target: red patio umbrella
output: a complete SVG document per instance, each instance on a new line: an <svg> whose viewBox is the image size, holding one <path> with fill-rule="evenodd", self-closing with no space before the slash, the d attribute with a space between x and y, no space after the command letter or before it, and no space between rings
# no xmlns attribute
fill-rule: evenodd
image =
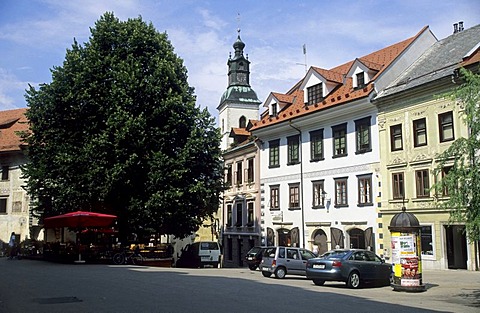
<svg viewBox="0 0 480 313"><path fill-rule="evenodd" d="M56 228L65 227L76 228L77 232L77 246L78 244L78 233L80 228L95 227L105 227L110 226L117 217L118 216L99 213L84 211L78 211L74 212L68 213L58 216L50 217L44 219L44 228ZM79 251L79 260L74 262L78 263L82 263L86 262L81 259L81 254Z"/></svg>
<svg viewBox="0 0 480 313"><path fill-rule="evenodd" d="M77 212L66 213L66 214L50 217L44 219L44 228L50 228L67 227L74 228L97 227L105 227L110 226L117 217L118 216L99 213L84 211L75 211Z"/></svg>

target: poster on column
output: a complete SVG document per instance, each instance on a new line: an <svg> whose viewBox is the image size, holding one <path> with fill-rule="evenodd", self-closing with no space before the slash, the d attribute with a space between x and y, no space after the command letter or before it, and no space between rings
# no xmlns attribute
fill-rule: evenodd
<svg viewBox="0 0 480 313"><path fill-rule="evenodd" d="M392 234L391 241L391 259L393 264L400 264L400 237L398 236L393 236Z"/></svg>
<svg viewBox="0 0 480 313"><path fill-rule="evenodd" d="M417 255L416 244L416 234L407 234L399 237L400 253L401 275L401 286L419 286L420 282L419 259Z"/></svg>

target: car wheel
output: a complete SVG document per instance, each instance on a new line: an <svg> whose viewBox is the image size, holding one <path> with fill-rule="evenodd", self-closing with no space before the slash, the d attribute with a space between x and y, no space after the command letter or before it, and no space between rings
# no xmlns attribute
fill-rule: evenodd
<svg viewBox="0 0 480 313"><path fill-rule="evenodd" d="M394 273L391 273L387 282L386 281L387 285L393 285L394 283Z"/></svg>
<svg viewBox="0 0 480 313"><path fill-rule="evenodd" d="M271 273L267 271L262 271L262 275L265 277L270 277L271 275Z"/></svg>
<svg viewBox="0 0 480 313"><path fill-rule="evenodd" d="M275 277L279 279L283 279L286 275L286 271L285 268L281 267L279 267L275 272Z"/></svg>
<svg viewBox="0 0 480 313"><path fill-rule="evenodd" d="M317 279L313 279L313 283L318 286L323 286L325 282L325 280Z"/></svg>
<svg viewBox="0 0 480 313"><path fill-rule="evenodd" d="M252 270L254 270L258 267L255 265L249 265L249 269Z"/></svg>
<svg viewBox="0 0 480 313"><path fill-rule="evenodd" d="M360 277L358 272L355 271L351 273L350 274L347 281L347 285L349 288L356 289L360 287Z"/></svg>

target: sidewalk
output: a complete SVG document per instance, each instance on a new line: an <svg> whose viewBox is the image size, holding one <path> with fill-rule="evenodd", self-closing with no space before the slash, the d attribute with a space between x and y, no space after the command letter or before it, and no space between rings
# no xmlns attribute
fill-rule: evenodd
<svg viewBox="0 0 480 313"><path fill-rule="evenodd" d="M454 270L423 270L423 283L426 287L426 291L424 292L429 298L447 303L453 303L466 306L470 310L480 312L480 271Z"/></svg>

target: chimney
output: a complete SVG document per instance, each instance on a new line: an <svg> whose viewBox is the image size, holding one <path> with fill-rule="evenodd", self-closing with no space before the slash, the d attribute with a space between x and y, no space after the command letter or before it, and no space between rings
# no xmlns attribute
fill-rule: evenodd
<svg viewBox="0 0 480 313"><path fill-rule="evenodd" d="M453 34L454 32L454 34L458 32L458 24L456 23L453 24L454 30Z"/></svg>
<svg viewBox="0 0 480 313"><path fill-rule="evenodd" d="M460 32L464 30L463 21L460 21L458 24L458 31Z"/></svg>

